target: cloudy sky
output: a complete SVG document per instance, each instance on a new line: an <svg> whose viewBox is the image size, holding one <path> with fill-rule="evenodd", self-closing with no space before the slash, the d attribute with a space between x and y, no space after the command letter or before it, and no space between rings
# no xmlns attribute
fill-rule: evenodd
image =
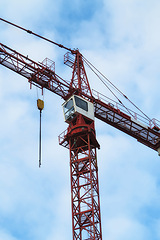
<svg viewBox="0 0 160 240"><path fill-rule="evenodd" d="M42 115L43 146L42 151L42 168L38 168L38 150L39 112L36 106L37 97L41 97L41 92L35 88L30 91L28 81L0 65L0 108L1 112L0 127L0 240L72 240L70 189L69 152L58 144L58 135L68 127L64 124L61 104L64 102L57 96L45 90L44 94L45 108ZM71 48L79 48L83 55L101 71L137 105L151 118L160 119L159 97L160 81L160 35L159 31L160 21L160 2L156 0L70 0L30 0L26 1L14 0L1 0L0 17L6 19ZM96 119L97 138L102 148L98 152L100 192L103 240L160 240L160 159L156 152L142 145L132 138ZM56 62L56 73L65 79L70 80L71 76L71 70L63 64L63 56L65 51L40 39L0 22L0 32L1 42L38 62L47 57ZM107 95L107 90L97 82L93 77L89 78L92 88L98 90Z"/></svg>

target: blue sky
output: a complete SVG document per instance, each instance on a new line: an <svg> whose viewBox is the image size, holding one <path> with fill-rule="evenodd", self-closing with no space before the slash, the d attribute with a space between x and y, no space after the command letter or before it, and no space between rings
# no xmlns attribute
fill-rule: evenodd
<svg viewBox="0 0 160 240"><path fill-rule="evenodd" d="M64 124L61 104L64 102L57 96L45 90L44 96L45 106L42 117L43 130L42 168L38 169L38 145L39 113L36 106L37 94L40 98L42 93L34 88L30 91L28 81L0 65L0 107L1 111L0 130L0 240L54 240L68 240L72 239L70 192L69 151L58 145L58 135L68 127ZM18 0L6 0L1 3L0 16L6 19L71 48L79 48L83 55L101 71L137 105L150 117L160 119L159 101L160 75L160 35L159 31L160 19L159 15L160 5L159 0L115 0L111 1L105 0L77 0L73 1L37 0L22 1ZM96 119L97 138L102 148L98 152L99 176L103 240L160 240L160 159L155 151L147 148L128 136ZM71 72L69 68L63 65L63 56L66 51L0 22L0 30L1 42L36 61L42 61L46 56L56 62L56 73L68 81L71 77ZM108 96L107 89L88 73L91 87Z"/></svg>

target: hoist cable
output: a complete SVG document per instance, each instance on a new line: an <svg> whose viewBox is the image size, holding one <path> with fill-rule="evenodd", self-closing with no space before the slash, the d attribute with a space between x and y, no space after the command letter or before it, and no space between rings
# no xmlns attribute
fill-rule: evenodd
<svg viewBox="0 0 160 240"><path fill-rule="evenodd" d="M73 52L75 51L71 49L62 45L62 44L57 43L49 39L35 33L30 30L28 30L22 27L15 24L4 19L0 18L0 20L15 27L20 29L30 34L34 34L33 35L40 38L53 44L59 46L57 47L63 48L71 52Z"/></svg>
<svg viewBox="0 0 160 240"><path fill-rule="evenodd" d="M152 120L138 107L121 91L104 75L96 68L95 68L93 64L91 64L82 54L83 59L90 68L95 74L96 70L105 80L105 81L103 80L99 77L99 78L103 83L111 92L118 100L123 106L123 104L122 103L113 92L107 85L105 82L106 80L116 91L117 91L126 99L137 109L150 121ZM0 18L0 20L15 27L27 32L27 33L32 34L35 36L40 38L53 44L59 46L57 47L63 48L69 51L73 54L75 53L75 50L73 50L70 48L66 47L61 44L55 42L49 39L42 36L24 28L13 23L2 18ZM95 71L92 70L95 69ZM96 74L97 76L99 75L97 74ZM92 69L91 67L92 65Z"/></svg>
<svg viewBox="0 0 160 240"><path fill-rule="evenodd" d="M152 121L145 113L130 100L126 95L113 84L110 80L95 67L93 67L95 66L91 63L83 56L83 59L94 73L97 71L105 80L105 81L100 78L98 74L96 74L98 77L107 88L108 88L107 84L105 83L106 81L109 82L110 85L112 85L112 87L116 90L126 99L137 109L150 121ZM110 90L114 96L116 96L116 97L121 104L121 101L120 101L116 95L116 94L113 94L113 91ZM92 67L92 68L90 67L91 65ZM92 70L95 69L94 71ZM126 106L125 108L127 109Z"/></svg>
<svg viewBox="0 0 160 240"><path fill-rule="evenodd" d="M42 143L41 138L41 114L44 107L44 101L40 99L37 99L37 106L40 112L40 118L39 133L39 168L41 165L41 151L42 153L41 146L42 145L41 141Z"/></svg>
<svg viewBox="0 0 160 240"><path fill-rule="evenodd" d="M88 64L92 66L92 68L94 68L106 81L107 79L107 83L108 81L113 87L114 88L122 95L126 98L127 98L123 93L123 92L118 89L107 77L103 74L90 62L83 56L83 58Z"/></svg>
<svg viewBox="0 0 160 240"><path fill-rule="evenodd" d="M134 117L132 113L130 111L122 102L117 96L109 87L101 78L96 72L85 60L84 58L84 61L86 64L95 74L103 83L114 96L118 101L127 111L132 117Z"/></svg>
<svg viewBox="0 0 160 240"><path fill-rule="evenodd" d="M39 136L39 167L41 167L41 151L42 153L41 146L41 116L42 110L40 110L40 123Z"/></svg>

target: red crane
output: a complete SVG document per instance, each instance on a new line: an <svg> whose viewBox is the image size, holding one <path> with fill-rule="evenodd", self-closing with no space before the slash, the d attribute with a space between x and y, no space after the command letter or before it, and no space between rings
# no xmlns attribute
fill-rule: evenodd
<svg viewBox="0 0 160 240"><path fill-rule="evenodd" d="M99 190L98 177L97 156L96 149L100 147L96 137L94 122L95 117L120 130L133 137L145 145L155 150L160 154L160 129L155 119L145 118L145 125L143 119L139 120L138 115L125 107L120 100L119 103L112 104L109 99L103 100L105 97L94 90L94 95L91 90L84 66L86 60L78 50L72 50L59 44L57 45L68 50L64 57L64 63L72 68L72 77L70 82L63 79L55 73L54 62L48 67L47 59L41 63L38 63L10 48L0 43L0 64L19 74L28 79L30 86L34 85L42 89L47 89L64 99L63 109L65 122L68 122L68 128L59 137L59 144L69 149L70 155L70 160L72 213L73 240L102 240ZM32 33L31 31L20 28L28 32Z"/></svg>

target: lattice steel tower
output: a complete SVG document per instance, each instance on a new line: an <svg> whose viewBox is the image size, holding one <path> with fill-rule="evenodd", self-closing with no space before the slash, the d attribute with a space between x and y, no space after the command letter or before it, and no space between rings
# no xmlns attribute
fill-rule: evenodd
<svg viewBox="0 0 160 240"><path fill-rule="evenodd" d="M81 55L78 51L74 61L69 53L65 57L65 63L73 68L72 78L71 83L77 90L63 105L64 117L69 126L65 132L60 135L60 144L68 148L70 152L70 162L71 184L72 219L73 236L73 240L102 240L101 225L100 206L99 193L98 174L97 159L96 148L100 147L96 139L94 123L94 107L92 102L87 99L81 97L78 93L82 91L87 94L91 93L88 81L82 61Z"/></svg>

